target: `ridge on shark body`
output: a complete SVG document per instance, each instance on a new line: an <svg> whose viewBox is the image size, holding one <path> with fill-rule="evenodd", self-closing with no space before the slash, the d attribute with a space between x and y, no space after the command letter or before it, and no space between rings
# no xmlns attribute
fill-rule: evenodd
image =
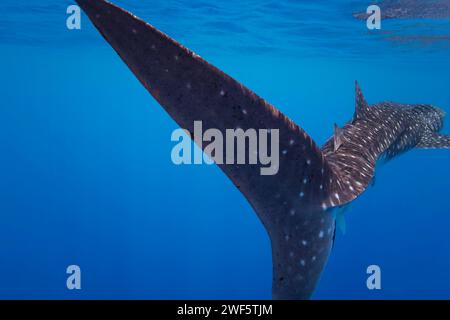
<svg viewBox="0 0 450 320"><path fill-rule="evenodd" d="M279 147L283 154L280 158L278 174L271 176L261 176L259 165L218 165L249 202L265 227L271 240L273 269L273 299L309 299L314 291L333 244L337 216L332 211L346 206L363 193L373 180L377 160L382 158L389 159L414 148L450 148L450 137L438 134L443 124L444 113L435 107L427 105L405 105L393 103L382 103L371 106L365 100L358 84L356 84L356 106L353 118L342 128L335 126L335 133L321 149L306 132L274 107L241 84L152 26L139 19L130 13L104 0L76 0L96 27L149 92L173 119L183 128L193 133L194 121L201 120L205 129L214 128L224 132L227 128L256 129L279 129Z"/></svg>

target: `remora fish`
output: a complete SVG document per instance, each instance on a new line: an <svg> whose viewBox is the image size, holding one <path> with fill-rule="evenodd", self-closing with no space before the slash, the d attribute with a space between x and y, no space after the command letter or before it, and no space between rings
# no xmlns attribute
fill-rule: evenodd
<svg viewBox="0 0 450 320"><path fill-rule="evenodd" d="M443 124L444 113L439 109L426 105L405 105L386 103L369 106L365 100L358 85L356 85L356 108L353 119L342 128L336 126L334 136L320 149L307 133L271 105L238 82L155 28L120 8L104 0L76 0L97 28L150 93L181 127L193 132L194 121L201 120L205 129L216 128L223 132L228 128L278 129L280 137L279 147L282 152L278 174L271 176L261 176L259 166L231 165L220 165L220 167L247 199L264 225L271 239L273 262L273 299L306 299L311 297L327 260L333 243L335 228L335 216L329 213L335 208L343 207L359 196L370 184L373 178L376 162L381 157L388 159L414 148L450 148L450 137L438 134Z"/></svg>

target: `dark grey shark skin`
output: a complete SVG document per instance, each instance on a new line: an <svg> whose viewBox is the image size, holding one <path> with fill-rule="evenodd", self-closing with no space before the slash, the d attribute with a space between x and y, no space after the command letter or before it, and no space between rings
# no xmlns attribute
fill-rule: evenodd
<svg viewBox="0 0 450 320"><path fill-rule="evenodd" d="M373 1L372 4L378 5L381 9L381 15L382 19L446 19L450 18L450 0L387 0L383 1ZM354 17L361 19L367 19L368 16L366 12L354 13Z"/></svg>
<svg viewBox="0 0 450 320"><path fill-rule="evenodd" d="M261 176L259 165L219 165L221 169L242 193L252 206L265 227L271 239L273 262L273 299L309 299L314 291L331 250L336 222L330 212L335 208L349 203L364 191L373 177L376 159L396 146L405 151L416 142L431 145L435 138L433 128L438 128L437 109L406 107L397 110L395 105L383 104L370 108L357 88L358 106L354 119L339 132L339 140L334 136L322 149L298 126L271 105L244 86L155 28L120 8L104 0L76 0L98 29L149 92L181 127L193 132L194 121L202 120L204 129L215 128L223 132L227 129L279 129L280 164L278 174L271 176ZM369 136L372 142L363 143ZM416 129L416 121L420 130Z"/></svg>

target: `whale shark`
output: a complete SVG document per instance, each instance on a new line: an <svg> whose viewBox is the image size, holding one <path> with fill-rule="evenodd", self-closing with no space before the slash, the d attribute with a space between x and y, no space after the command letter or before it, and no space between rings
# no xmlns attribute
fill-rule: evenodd
<svg viewBox="0 0 450 320"><path fill-rule="evenodd" d="M102 35L148 91L180 127L193 133L195 120L202 121L204 129L214 128L224 132L227 128L258 129L279 129L279 149L281 153L277 175L260 175L260 165L217 164L248 201L264 226L270 238L273 264L272 295L274 299L309 299L314 292L334 244L336 224L339 216L332 212L344 208L361 195L373 182L377 162L383 159L387 161L412 149L450 148L450 137L441 134L445 113L432 105L413 105L385 102L369 106L359 86L356 82L356 102L351 120L342 127L335 125L334 133L321 148L300 126L292 121L279 110L243 85L154 27L114 4L103 0L76 0L79 5Z"/></svg>
<svg viewBox="0 0 450 320"><path fill-rule="evenodd" d="M382 19L446 19L450 18L450 0L434 0L430 1L416 0L384 0L382 1L372 1L372 3L378 5L381 9L381 15ZM368 15L366 12L359 12L352 15L359 19L367 19Z"/></svg>
<svg viewBox="0 0 450 320"><path fill-rule="evenodd" d="M450 0L433 0L429 1L419 0L382 0L380 1L372 1L371 3L380 7L381 17L382 20L410 20L413 22L407 29L404 24L401 29L391 24L389 27L391 30L381 37L385 40L401 44L406 44L413 43L422 47L440 43L445 45L445 42L450 41L450 35L442 33L440 34L430 30L443 28L439 21L450 19ZM359 20L367 20L371 14L365 12L354 12L352 16ZM417 20L426 20L422 23L417 23Z"/></svg>

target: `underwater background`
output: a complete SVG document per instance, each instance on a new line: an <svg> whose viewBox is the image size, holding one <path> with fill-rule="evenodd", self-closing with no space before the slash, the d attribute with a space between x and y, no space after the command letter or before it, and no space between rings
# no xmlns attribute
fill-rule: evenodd
<svg viewBox="0 0 450 320"><path fill-rule="evenodd" d="M272 270L269 238L249 204L218 167L205 165L177 166L171 162L171 133L178 127L140 84L83 14L81 30L68 30L66 8L74 1L1 0L0 8L0 299L271 299ZM354 81L358 80L369 103L385 101L434 104L450 113L450 19L391 19L382 21L382 29L369 31L364 20L356 19L353 13L365 11L370 1L218 0L117 0L116 3L152 24L194 51L272 103L303 128L321 145L332 133L334 123L342 125L352 117L354 110ZM345 235L339 232L331 255L313 299L450 299L450 150L414 150L379 168L375 185L354 202L346 216L347 230ZM80 265L82 273L82 290L69 291L66 287L66 267L73 264ZM382 290L369 291L366 286L367 266L380 265L382 274Z"/></svg>

